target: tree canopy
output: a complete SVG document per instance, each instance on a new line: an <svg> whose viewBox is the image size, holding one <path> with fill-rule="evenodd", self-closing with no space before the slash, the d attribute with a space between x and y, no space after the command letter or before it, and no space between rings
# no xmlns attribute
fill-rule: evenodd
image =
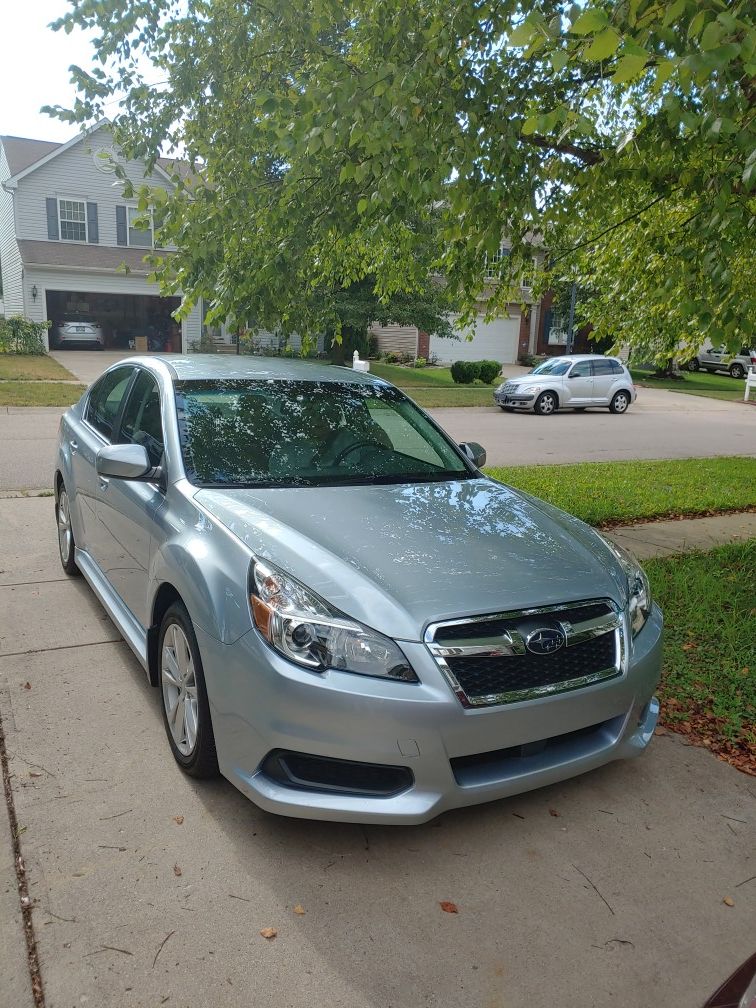
<svg viewBox="0 0 756 1008"><path fill-rule="evenodd" d="M505 304L538 243L547 253L540 286L574 278L588 294L578 304L577 321L591 321L597 334L630 342L651 355L668 356L680 339L695 350L706 336L733 349L752 341L756 302L752 277L756 263L756 30L749 0L589 0L578 5L546 0L526 5L508 0L248 0L71 0L71 10L55 27L95 29L93 67L71 69L80 93L73 110L52 110L72 122L91 123L108 111L117 141L127 154L153 160L167 145L189 158L198 174L175 173L176 193L142 190L141 206L157 206L163 234L179 250L157 270L167 287L213 298L218 313L243 318L251 309L266 326L279 319L307 333L333 321L333 304L323 295L369 278L379 298L421 289L430 273L441 273L453 303L472 313L482 293L486 265L505 237L511 245L490 310Z"/></svg>

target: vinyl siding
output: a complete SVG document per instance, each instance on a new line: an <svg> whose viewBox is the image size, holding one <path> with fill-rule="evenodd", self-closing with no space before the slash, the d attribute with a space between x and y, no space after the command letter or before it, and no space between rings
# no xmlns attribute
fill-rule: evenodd
<svg viewBox="0 0 756 1008"><path fill-rule="evenodd" d="M5 150L0 142L0 265L2 269L2 279L4 311L7 316L23 314L23 268L15 235L14 216L14 195L2 188L2 183L9 177L10 173Z"/></svg>
<svg viewBox="0 0 756 1008"><path fill-rule="evenodd" d="M410 326L388 325L382 326L376 322L370 326L369 332L376 337L379 351L415 355L418 347L418 327Z"/></svg>
<svg viewBox="0 0 756 1008"><path fill-rule="evenodd" d="M113 174L100 171L96 166L93 152L110 145L110 134L103 127L20 180L17 188L19 238L48 241L46 202L47 197L65 198L98 204L98 238L101 245L116 246L116 206L128 203L122 196L120 183ZM137 186L145 183L170 189L170 183L154 172L145 179L143 164L129 161L124 167L128 178Z"/></svg>

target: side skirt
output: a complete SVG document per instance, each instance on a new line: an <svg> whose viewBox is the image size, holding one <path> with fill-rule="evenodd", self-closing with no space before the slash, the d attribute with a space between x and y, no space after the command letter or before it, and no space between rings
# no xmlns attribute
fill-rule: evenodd
<svg viewBox="0 0 756 1008"><path fill-rule="evenodd" d="M110 585L99 567L86 551L77 548L75 552L76 564L116 627L129 645L145 670L148 670L148 649L146 632Z"/></svg>

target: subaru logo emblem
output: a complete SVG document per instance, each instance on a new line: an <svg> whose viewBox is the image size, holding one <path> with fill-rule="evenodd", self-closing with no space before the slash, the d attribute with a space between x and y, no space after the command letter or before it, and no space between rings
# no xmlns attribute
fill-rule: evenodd
<svg viewBox="0 0 756 1008"><path fill-rule="evenodd" d="M534 631L527 636L525 642L527 650L534 654L541 655L551 654L561 649L565 642L564 634L560 630L549 628L542 628Z"/></svg>

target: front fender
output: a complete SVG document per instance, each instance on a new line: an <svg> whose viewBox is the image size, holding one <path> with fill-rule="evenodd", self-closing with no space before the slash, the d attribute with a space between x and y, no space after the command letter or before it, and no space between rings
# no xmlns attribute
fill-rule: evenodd
<svg viewBox="0 0 756 1008"><path fill-rule="evenodd" d="M152 613L157 594L163 584L171 584L180 595L194 624L223 644L232 644L251 629L252 623L248 599L248 576L251 554L242 545L209 522L197 510L198 522L188 527L184 522L180 533L165 540L154 552L151 563L150 594Z"/></svg>

